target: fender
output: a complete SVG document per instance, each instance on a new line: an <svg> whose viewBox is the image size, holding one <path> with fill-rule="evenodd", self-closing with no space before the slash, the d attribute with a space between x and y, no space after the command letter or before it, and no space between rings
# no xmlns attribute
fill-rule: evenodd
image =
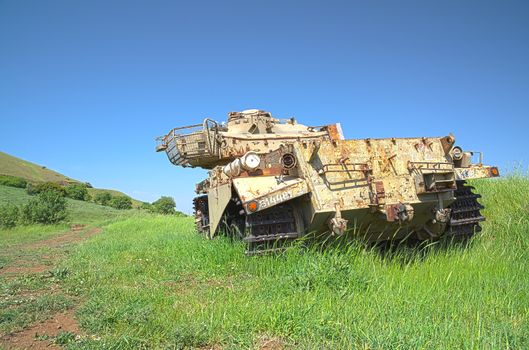
<svg viewBox="0 0 529 350"><path fill-rule="evenodd" d="M227 184L218 185L209 189L208 193L209 215L209 236L208 238L212 239L215 235L217 229L223 214L232 196L232 187L231 183L225 183Z"/></svg>
<svg viewBox="0 0 529 350"><path fill-rule="evenodd" d="M233 179L233 185L237 193L243 204L243 208L248 215L271 207L303 195L309 193L309 188L305 180L301 178L292 176L276 177L278 176L262 176L258 177L244 177Z"/></svg>
<svg viewBox="0 0 529 350"><path fill-rule="evenodd" d="M466 180L475 179L496 177L500 176L498 168L493 166L487 166L477 165L464 168L454 168L456 180Z"/></svg>

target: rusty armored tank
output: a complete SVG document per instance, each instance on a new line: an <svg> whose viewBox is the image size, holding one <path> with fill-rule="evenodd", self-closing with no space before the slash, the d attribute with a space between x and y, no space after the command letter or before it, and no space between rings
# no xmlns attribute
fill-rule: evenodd
<svg viewBox="0 0 529 350"><path fill-rule="evenodd" d="M455 145L455 136L344 140L340 124L313 127L300 124L294 119L279 120L261 109L229 113L227 123L219 123L207 118L200 124L176 128L158 139L157 151L165 151L171 163L178 166L209 169L209 177L196 185L195 214L198 231L210 239L222 233L239 237L248 243L250 252L280 246L306 234L329 235L354 234L371 242L407 239L434 240L446 236L464 240L481 230L480 222L485 220L479 211L483 208L478 202L479 194L473 193L473 188L465 184L466 180L500 176L497 167L483 165L481 152L466 151ZM471 161L479 155L478 162Z"/></svg>

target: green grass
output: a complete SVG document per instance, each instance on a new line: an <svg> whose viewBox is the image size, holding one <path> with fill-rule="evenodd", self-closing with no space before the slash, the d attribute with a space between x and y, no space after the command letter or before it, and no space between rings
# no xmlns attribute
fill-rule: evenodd
<svg viewBox="0 0 529 350"><path fill-rule="evenodd" d="M3 339L6 334L19 331L37 322L52 317L57 313L76 306L79 302L79 298L64 292L62 286L69 271L57 267L58 263L67 256L74 246L86 238L88 233L94 232L94 227L99 227L130 217L142 217L149 214L136 209L128 210L118 210L87 202L67 199L69 217L67 222L54 225L21 225L11 229L0 229L0 349L3 345ZM0 185L0 205L7 203L22 205L28 202L31 198L24 189L9 187ZM57 344L64 345L73 339L72 334L62 332L54 340ZM85 225L84 229L72 231L71 225ZM61 236L66 234L67 240L61 240Z"/></svg>
<svg viewBox="0 0 529 350"><path fill-rule="evenodd" d="M21 225L11 229L0 229L0 337L8 333L20 330L38 320L43 320L75 305L73 297L61 291L60 285L67 272L63 270L54 268L56 264L67 255L72 246L85 238L85 234L95 226L100 226L134 216L138 217L149 215L136 209L128 210L118 210L82 201L67 199L69 217L67 222L54 225ZM7 203L22 205L29 201L32 197L27 194L24 189L9 187L0 185L0 205ZM85 229L73 232L79 237L69 242L52 244L45 239L52 240L67 233L71 233L71 225L85 225ZM39 266L37 270L31 269Z"/></svg>
<svg viewBox="0 0 529 350"><path fill-rule="evenodd" d="M292 249L282 256L244 257L242 244L235 244L223 239L208 241L195 234L191 218L152 217L132 218L109 225L102 234L79 246L62 267L70 272L65 281L69 292L80 296L86 300L78 312L81 324L87 332L102 340L94 341L87 338L72 346L84 348L181 348L219 345L229 349L257 348L263 337L275 339L293 348L445 349L452 348L484 349L529 348L529 278L528 274L529 222L529 180L521 177L509 177L498 181L477 181L473 183L483 196L484 213L487 217L483 232L467 247L456 246L445 249L433 245L417 253L403 248L390 257L383 257L375 250L352 244L323 251Z"/></svg>
<svg viewBox="0 0 529 350"><path fill-rule="evenodd" d="M63 311L73 306L73 299L61 293L53 293L48 289L52 286L54 279L38 276L30 276L26 275L13 279L0 278L1 283L0 288L0 332L5 334L10 332L19 330L30 324L43 319L57 312Z"/></svg>
<svg viewBox="0 0 529 350"><path fill-rule="evenodd" d="M67 198L67 203L68 217L66 222L53 225L20 225L14 228L8 229L0 229L0 267L8 265L12 261L24 253L16 248L17 246L61 235L69 231L72 225L84 225L88 227L101 226L133 216L140 217L150 215L137 209L125 210L119 210L89 202L75 200ZM10 203L18 205L22 205L28 202L32 197L27 194L24 189L9 187L0 185L0 205Z"/></svg>

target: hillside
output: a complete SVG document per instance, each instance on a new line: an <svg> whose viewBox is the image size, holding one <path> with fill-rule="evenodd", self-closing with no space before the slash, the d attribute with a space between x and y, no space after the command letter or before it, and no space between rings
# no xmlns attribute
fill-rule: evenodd
<svg viewBox="0 0 529 350"><path fill-rule="evenodd" d="M121 210L115 209L108 206L104 206L91 202L77 200L66 198L68 205L69 215L68 222L71 224L82 224L87 225L96 223L100 224L105 222L139 215L139 209ZM0 185L0 205L7 204L23 205L32 199L33 196L28 195L24 189L9 187ZM24 230L22 226L19 230Z"/></svg>
<svg viewBox="0 0 529 350"><path fill-rule="evenodd" d="M66 185L74 183L82 183L82 181L76 180L40 165L18 158L3 152L0 152L0 175L7 175L19 177L25 179L29 182L35 183L42 182L54 182L62 185ZM109 189L89 188L88 191L93 198L98 192L108 192L114 196L121 195L130 196L120 191ZM132 197L133 207L139 207L142 202L133 198Z"/></svg>
<svg viewBox="0 0 529 350"><path fill-rule="evenodd" d="M10 155L0 151L0 175L9 175L23 178L30 182L53 182L65 185L78 182L80 181L70 178L52 170L48 169L44 166L38 165L24 160Z"/></svg>

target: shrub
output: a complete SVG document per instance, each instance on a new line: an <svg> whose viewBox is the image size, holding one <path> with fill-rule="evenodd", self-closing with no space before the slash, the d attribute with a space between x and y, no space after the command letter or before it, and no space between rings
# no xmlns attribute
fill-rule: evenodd
<svg viewBox="0 0 529 350"><path fill-rule="evenodd" d="M140 209L144 210L153 211L153 207L152 204L151 204L147 202L142 202L141 207L140 205Z"/></svg>
<svg viewBox="0 0 529 350"><path fill-rule="evenodd" d="M61 194L54 190L40 192L37 197L30 200L22 209L22 220L26 223L35 223L50 224L62 221L67 218L67 206L66 199Z"/></svg>
<svg viewBox="0 0 529 350"><path fill-rule="evenodd" d="M85 182L84 185L88 188L93 188L92 184L89 182Z"/></svg>
<svg viewBox="0 0 529 350"><path fill-rule="evenodd" d="M130 198L126 196L123 196L119 195L121 196L116 196L111 199L109 203L111 207L118 209L131 209L132 207L132 202Z"/></svg>
<svg viewBox="0 0 529 350"><path fill-rule="evenodd" d="M52 191L56 192L62 196L66 196L66 192L65 188L58 184L53 182L45 182L43 183L39 183L34 185L30 184L29 183L26 187L26 192L31 195L38 194L43 192L47 192Z"/></svg>
<svg viewBox="0 0 529 350"><path fill-rule="evenodd" d="M35 185L34 185L31 183L27 183L26 188L26 193L29 195L33 195L37 194Z"/></svg>
<svg viewBox="0 0 529 350"><path fill-rule="evenodd" d="M161 198L151 204L154 210L154 212L167 215L168 214L175 214L175 210L176 204L173 198L171 197L166 196L162 196Z"/></svg>
<svg viewBox="0 0 529 350"><path fill-rule="evenodd" d="M94 200L95 202L105 206L109 204L112 198L111 194L108 192L98 192L95 196Z"/></svg>
<svg viewBox="0 0 529 350"><path fill-rule="evenodd" d="M0 185L9 186L11 187L24 188L27 186L27 182L25 179L18 177L7 175L0 175Z"/></svg>
<svg viewBox="0 0 529 350"><path fill-rule="evenodd" d="M19 210L17 206L12 204L8 204L0 206L0 227L3 228L10 228L15 227L18 221L19 217Z"/></svg>
<svg viewBox="0 0 529 350"><path fill-rule="evenodd" d="M72 184L66 187L66 195L70 198L84 201L89 199L89 196L88 191L86 185L78 183L74 184Z"/></svg>

